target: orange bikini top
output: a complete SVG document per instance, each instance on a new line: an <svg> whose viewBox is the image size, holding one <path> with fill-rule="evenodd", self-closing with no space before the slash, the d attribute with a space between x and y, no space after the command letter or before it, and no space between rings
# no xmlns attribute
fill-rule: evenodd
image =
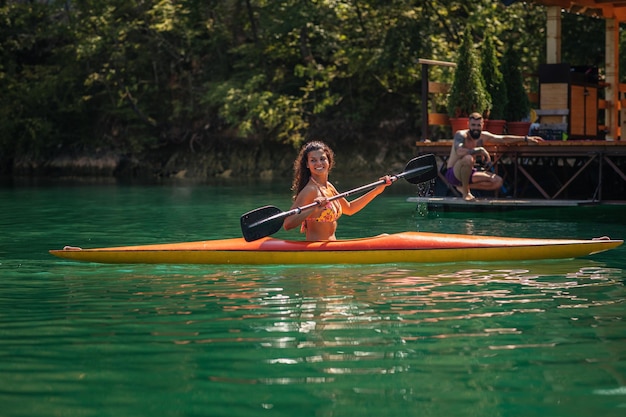
<svg viewBox="0 0 626 417"><path fill-rule="evenodd" d="M327 203L320 215L316 217L307 217L302 224L301 230L303 233L306 228L306 221L310 221L330 223L337 221L342 214L342 208L340 203L338 200L334 200ZM331 197L339 194L338 193L335 188L331 185L324 190L318 182L311 177L310 179L317 187L322 194L327 197ZM327 193L330 192L330 195Z"/></svg>

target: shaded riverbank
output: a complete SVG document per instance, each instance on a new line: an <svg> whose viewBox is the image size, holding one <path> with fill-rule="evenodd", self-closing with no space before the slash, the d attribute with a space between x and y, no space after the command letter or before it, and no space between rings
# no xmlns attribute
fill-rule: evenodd
<svg viewBox="0 0 626 417"><path fill-rule="evenodd" d="M140 154L132 154L100 149L90 150L60 150L46 159L30 155L7 162L5 175L9 176L58 177L105 177L131 179L158 179L162 178L201 179L242 177L249 178L276 178L291 177L292 165L298 150L291 145L236 139L222 139L203 144L188 143L161 148ZM408 161L416 155L415 138L408 136L402 139L376 140L359 140L327 141L335 151L337 164L334 172L339 175L364 174L374 171L380 174L402 169Z"/></svg>

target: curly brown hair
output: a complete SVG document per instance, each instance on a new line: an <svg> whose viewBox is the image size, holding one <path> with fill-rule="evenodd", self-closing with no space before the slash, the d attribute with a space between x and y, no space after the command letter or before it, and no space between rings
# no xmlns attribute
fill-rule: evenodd
<svg viewBox="0 0 626 417"><path fill-rule="evenodd" d="M312 141L303 145L297 157L294 162L294 175L291 189L294 193L294 200L298 194L305 186L311 177L311 173L307 166L308 160L308 155L311 151L315 151L319 150L324 152L329 162L329 171L334 167L335 159L333 150L326 144L320 141Z"/></svg>

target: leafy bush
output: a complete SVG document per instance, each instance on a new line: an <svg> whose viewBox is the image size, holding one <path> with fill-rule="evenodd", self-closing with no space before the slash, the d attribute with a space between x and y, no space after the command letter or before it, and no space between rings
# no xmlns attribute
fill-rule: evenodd
<svg viewBox="0 0 626 417"><path fill-rule="evenodd" d="M521 121L529 116L530 108L530 102L524 84L521 68L521 62L519 58L520 54L514 47L508 47L505 52L502 64L502 72L507 84L506 90L507 92L507 101L504 110L504 117L506 121L513 122Z"/></svg>
<svg viewBox="0 0 626 417"><path fill-rule="evenodd" d="M507 101L507 93L506 86L503 75L500 69L500 65L492 35L487 35L483 43L482 50L481 73L485 82L485 87L491 98L491 107L489 113L489 119L496 120L504 119L504 113Z"/></svg>
<svg viewBox="0 0 626 417"><path fill-rule="evenodd" d="M485 87L484 80L480 70L480 58L474 46L472 33L469 26L465 31L458 53L457 64L455 69L454 78L448 100L448 112L450 117L454 118L463 117L467 117L474 112L478 112L482 114L490 107L491 99Z"/></svg>

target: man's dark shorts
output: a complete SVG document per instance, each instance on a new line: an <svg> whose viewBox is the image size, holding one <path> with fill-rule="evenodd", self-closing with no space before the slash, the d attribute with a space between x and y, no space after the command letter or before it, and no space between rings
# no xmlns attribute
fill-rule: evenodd
<svg viewBox="0 0 626 417"><path fill-rule="evenodd" d="M448 182L453 186L461 186L462 182L458 179L455 177L453 168L448 168L445 174L445 177ZM477 169L473 169L471 174L470 177L469 182L471 185L472 181L473 173L475 173Z"/></svg>

